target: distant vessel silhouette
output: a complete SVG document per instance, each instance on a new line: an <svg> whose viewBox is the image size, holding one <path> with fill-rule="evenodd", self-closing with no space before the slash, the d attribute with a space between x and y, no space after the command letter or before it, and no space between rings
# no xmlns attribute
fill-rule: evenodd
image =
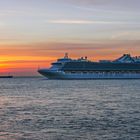
<svg viewBox="0 0 140 140"><path fill-rule="evenodd" d="M13 76L11 75L8 76L6 75L2 76L0 76L0 78L13 78Z"/></svg>
<svg viewBox="0 0 140 140"><path fill-rule="evenodd" d="M129 54L125 54L121 57L113 61L107 60L101 60L98 62L93 62L88 60L87 57L82 57L79 59L73 59L69 58L67 52L64 57L57 60L56 62L52 63L52 67L48 69L39 69L38 72L49 79L140 79L140 57L131 57L131 55Z"/></svg>
<svg viewBox="0 0 140 140"><path fill-rule="evenodd" d="M0 75L0 78L13 78L13 74L12 76L9 72L9 74L6 74Z"/></svg>

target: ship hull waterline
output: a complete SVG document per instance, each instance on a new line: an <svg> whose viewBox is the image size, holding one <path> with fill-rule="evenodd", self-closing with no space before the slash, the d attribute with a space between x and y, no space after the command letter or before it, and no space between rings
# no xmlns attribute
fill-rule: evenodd
<svg viewBox="0 0 140 140"><path fill-rule="evenodd" d="M63 71L59 71L43 70L39 70L38 72L42 75L46 77L48 79L55 79L53 80L57 79L70 80L86 80L90 79L88 80L92 79L94 80L95 79L140 79L140 73L67 73Z"/></svg>

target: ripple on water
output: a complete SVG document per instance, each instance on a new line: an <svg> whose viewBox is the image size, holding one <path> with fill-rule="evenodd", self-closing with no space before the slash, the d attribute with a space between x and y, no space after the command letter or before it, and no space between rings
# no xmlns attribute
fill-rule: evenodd
<svg viewBox="0 0 140 140"><path fill-rule="evenodd" d="M118 140L131 139L140 140L140 92L139 86L140 82L139 80L94 80L79 81L51 80L43 80L39 78L17 78L10 80L4 79L0 79L0 140L44 140L48 139L53 140L103 140Z"/></svg>

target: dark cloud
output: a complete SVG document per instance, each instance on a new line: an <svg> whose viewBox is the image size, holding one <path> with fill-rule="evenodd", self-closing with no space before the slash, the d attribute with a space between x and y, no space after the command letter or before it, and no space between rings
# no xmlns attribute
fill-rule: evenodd
<svg viewBox="0 0 140 140"><path fill-rule="evenodd" d="M98 50L113 49L130 48L132 47L139 48L140 44L140 41L138 40L129 41L127 40L120 40L116 41L96 41L92 43L70 43L70 42L68 43L62 42L51 43L47 44L49 43L44 44L46 43L38 44L39 46L40 44L40 49L38 50L42 51L46 51L50 50L54 51L55 50L59 51L64 50Z"/></svg>

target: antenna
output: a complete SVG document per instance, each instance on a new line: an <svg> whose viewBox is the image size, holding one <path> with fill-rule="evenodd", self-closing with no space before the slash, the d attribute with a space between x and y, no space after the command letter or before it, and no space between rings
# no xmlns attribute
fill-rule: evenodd
<svg viewBox="0 0 140 140"><path fill-rule="evenodd" d="M65 54L64 58L68 59L68 53L65 53Z"/></svg>
<svg viewBox="0 0 140 140"><path fill-rule="evenodd" d="M40 67L38 64L38 69L39 71Z"/></svg>

